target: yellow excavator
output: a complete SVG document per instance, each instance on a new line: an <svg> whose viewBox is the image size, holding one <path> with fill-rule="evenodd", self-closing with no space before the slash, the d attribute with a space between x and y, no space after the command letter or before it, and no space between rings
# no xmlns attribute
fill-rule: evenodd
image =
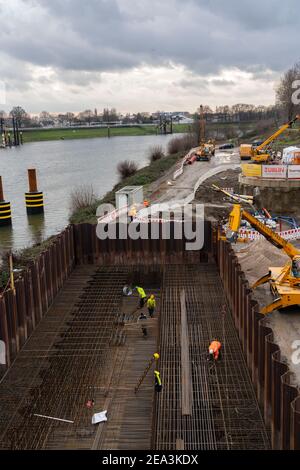
<svg viewBox="0 0 300 470"><path fill-rule="evenodd" d="M206 141L206 122L204 116L203 107L201 104L200 109L200 143L199 148L200 149L195 152L196 160L199 161L208 161L212 158L211 157L215 155L215 145L213 141L211 140Z"/></svg>
<svg viewBox="0 0 300 470"><path fill-rule="evenodd" d="M250 144L240 144L240 156L241 160L247 160L251 159L252 162L257 163L265 163L269 160L271 156L270 151L266 147L282 134L285 130L289 128L298 120L300 120L300 115L297 115L294 119L280 127L276 132L266 139L263 143L256 147L254 147Z"/></svg>
<svg viewBox="0 0 300 470"><path fill-rule="evenodd" d="M236 242L242 218L249 222L253 228L263 235L266 239L276 247L282 250L290 257L291 261L282 267L270 267L268 273L255 282L251 289L254 289L263 284L269 282L271 291L274 297L274 301L263 308L260 313L265 315L277 309L300 304L300 251L291 243L284 239L278 234L258 220L251 214L242 208L240 204L235 203L229 217L229 227L226 235L226 239L231 242Z"/></svg>

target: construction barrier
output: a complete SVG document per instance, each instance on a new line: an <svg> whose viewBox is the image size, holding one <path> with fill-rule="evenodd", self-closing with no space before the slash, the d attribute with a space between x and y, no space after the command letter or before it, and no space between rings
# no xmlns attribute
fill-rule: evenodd
<svg viewBox="0 0 300 470"><path fill-rule="evenodd" d="M262 177L265 178L271 178L280 179L284 178L284 180L287 176L287 166L283 165L262 165Z"/></svg>
<svg viewBox="0 0 300 470"><path fill-rule="evenodd" d="M288 168L288 179L300 179L300 165L289 165Z"/></svg>
<svg viewBox="0 0 300 470"><path fill-rule="evenodd" d="M286 240L295 240L300 239L300 228L296 228L298 229L292 229L284 231L279 232L275 232L280 236ZM239 232L239 237L242 238L247 238L251 240L259 239L264 238L264 236L258 232L254 230L247 230L241 229Z"/></svg>
<svg viewBox="0 0 300 470"><path fill-rule="evenodd" d="M242 171L242 175L246 177L253 177L271 179L282 179L284 180L289 179L296 180L300 180L300 165L269 165L247 164L241 164Z"/></svg>
<svg viewBox="0 0 300 470"><path fill-rule="evenodd" d="M195 152L196 149L194 148L195 149L191 149L188 153L182 160L178 169L174 172L173 176L173 180L176 180L182 173L183 175L184 167L184 166L186 162L190 157L193 152Z"/></svg>
<svg viewBox="0 0 300 470"><path fill-rule="evenodd" d="M242 169L242 172L243 176L250 177L261 177L262 175L262 165L254 164L243 164L241 165Z"/></svg>

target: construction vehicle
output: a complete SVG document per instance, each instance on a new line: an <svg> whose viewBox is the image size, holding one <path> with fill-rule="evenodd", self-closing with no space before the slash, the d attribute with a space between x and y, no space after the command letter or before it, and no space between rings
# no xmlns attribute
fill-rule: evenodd
<svg viewBox="0 0 300 470"><path fill-rule="evenodd" d="M252 287L254 289L263 284L269 282L271 291L274 297L274 301L268 305L261 309L261 313L265 315L275 310L291 306L295 306L300 304L300 251L291 243L284 239L278 234L258 220L251 214L242 208L240 204L235 203L229 217L229 227L226 235L226 239L231 242L235 242L237 238L242 219L248 221L252 227L260 233L271 243L277 248L283 250L292 260L282 267L270 267L268 273L256 281Z"/></svg>
<svg viewBox="0 0 300 470"><path fill-rule="evenodd" d="M206 141L206 124L204 116L203 107L201 104L200 109L200 142L199 149L195 152L196 160L199 161L210 161L211 157L215 155L215 145L213 141L211 140Z"/></svg>
<svg viewBox="0 0 300 470"><path fill-rule="evenodd" d="M297 120L300 120L300 115L297 115L294 119L280 127L278 130L265 140L260 145L256 146L249 144L240 144L240 156L241 160L250 160L255 163L266 163L271 159L272 153L271 149L267 147L287 129L291 127Z"/></svg>

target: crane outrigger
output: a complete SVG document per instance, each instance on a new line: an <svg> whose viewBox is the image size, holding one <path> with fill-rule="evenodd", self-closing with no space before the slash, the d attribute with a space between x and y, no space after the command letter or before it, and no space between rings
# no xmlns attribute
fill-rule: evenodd
<svg viewBox="0 0 300 470"><path fill-rule="evenodd" d="M249 222L253 228L263 235L273 246L284 251L289 257L291 261L282 267L270 267L269 272L256 281L250 288L254 289L265 283L269 282L271 291L274 297L274 301L268 305L261 309L261 313L265 315L277 309L300 304L300 251L291 243L283 238L278 234L258 220L257 218L242 208L240 204L234 204L233 208L229 216L229 228L226 235L226 239L231 242L236 242L242 218Z"/></svg>

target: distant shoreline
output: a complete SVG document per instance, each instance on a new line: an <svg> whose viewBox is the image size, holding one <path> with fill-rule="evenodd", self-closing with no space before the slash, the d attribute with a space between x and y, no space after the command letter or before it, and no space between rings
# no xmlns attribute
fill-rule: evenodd
<svg viewBox="0 0 300 470"><path fill-rule="evenodd" d="M126 136L137 136L158 135L162 135L157 133L157 128L155 125L151 126L143 126L135 125L137 126L119 127L112 126L108 131L108 128L89 128L49 129L23 130L23 143L59 140L71 140L89 138L98 138ZM189 128L189 125L183 124L174 124L173 129L173 133L181 133L188 132Z"/></svg>

